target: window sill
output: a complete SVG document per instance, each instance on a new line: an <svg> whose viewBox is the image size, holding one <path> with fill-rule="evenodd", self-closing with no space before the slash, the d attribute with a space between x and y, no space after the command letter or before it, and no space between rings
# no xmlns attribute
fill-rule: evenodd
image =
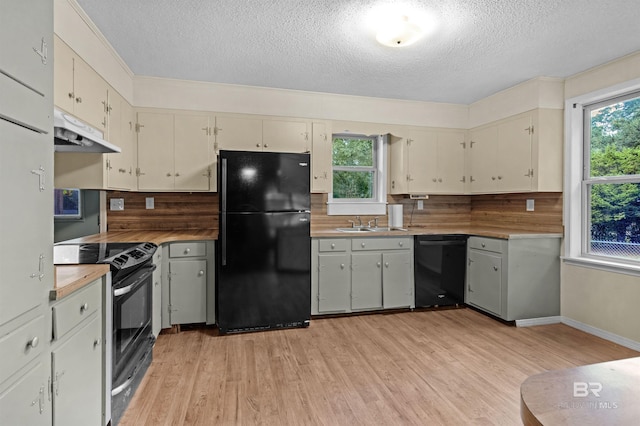
<svg viewBox="0 0 640 426"><path fill-rule="evenodd" d="M609 272L635 276L640 276L640 265L633 265L625 263L617 262L614 260L607 260L584 257L562 257L563 262L568 265L574 266L585 267Z"/></svg>
<svg viewBox="0 0 640 426"><path fill-rule="evenodd" d="M387 202L327 202L327 215L385 215Z"/></svg>

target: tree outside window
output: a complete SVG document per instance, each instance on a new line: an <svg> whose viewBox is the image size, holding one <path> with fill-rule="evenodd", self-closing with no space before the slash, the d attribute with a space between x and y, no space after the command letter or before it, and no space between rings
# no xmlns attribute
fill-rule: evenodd
<svg viewBox="0 0 640 426"><path fill-rule="evenodd" d="M348 199L371 200L376 197L376 168L376 137L356 137L344 135L334 135L332 144L333 178L333 199Z"/></svg>
<svg viewBox="0 0 640 426"><path fill-rule="evenodd" d="M588 239L585 249L588 254L640 260L640 97L636 94L630 95L592 105L585 108L586 159L583 185L586 195L587 231Z"/></svg>

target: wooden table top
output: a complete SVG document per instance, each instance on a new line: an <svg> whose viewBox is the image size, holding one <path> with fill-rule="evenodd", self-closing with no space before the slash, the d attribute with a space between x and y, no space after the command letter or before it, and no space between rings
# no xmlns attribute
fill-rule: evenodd
<svg viewBox="0 0 640 426"><path fill-rule="evenodd" d="M632 358L589 365L566 369L550 371L529 377L521 386L521 418L525 426L534 425L578 425L582 426L593 425L640 425L640 357Z"/></svg>

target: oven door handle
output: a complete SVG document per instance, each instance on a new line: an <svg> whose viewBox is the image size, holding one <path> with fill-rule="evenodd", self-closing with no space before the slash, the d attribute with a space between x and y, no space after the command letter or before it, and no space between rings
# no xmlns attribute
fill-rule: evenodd
<svg viewBox="0 0 640 426"><path fill-rule="evenodd" d="M111 395L112 397L117 395L132 384L133 380L133 377L129 377L123 384L113 389L112 388Z"/></svg>
<svg viewBox="0 0 640 426"><path fill-rule="evenodd" d="M136 281L129 285L125 287L114 289L113 292L114 297L121 296L130 292L139 285L139 284L150 276L156 268L156 265L151 265L153 266L148 267L146 272L143 273Z"/></svg>

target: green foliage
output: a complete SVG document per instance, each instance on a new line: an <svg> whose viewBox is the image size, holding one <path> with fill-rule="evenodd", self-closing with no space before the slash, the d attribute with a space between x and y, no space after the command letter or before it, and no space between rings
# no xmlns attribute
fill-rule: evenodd
<svg viewBox="0 0 640 426"><path fill-rule="evenodd" d="M618 103L593 111L591 119L591 136L590 173L591 177L640 175L640 97ZM591 185L591 232L593 240L640 243L639 221L640 223L640 183L604 183Z"/></svg>
<svg viewBox="0 0 640 426"><path fill-rule="evenodd" d="M369 198L373 198L375 174L372 170L374 163L374 139L346 138L342 138L338 137L333 139L332 150L332 156L334 169L333 174L333 198L364 199Z"/></svg>

